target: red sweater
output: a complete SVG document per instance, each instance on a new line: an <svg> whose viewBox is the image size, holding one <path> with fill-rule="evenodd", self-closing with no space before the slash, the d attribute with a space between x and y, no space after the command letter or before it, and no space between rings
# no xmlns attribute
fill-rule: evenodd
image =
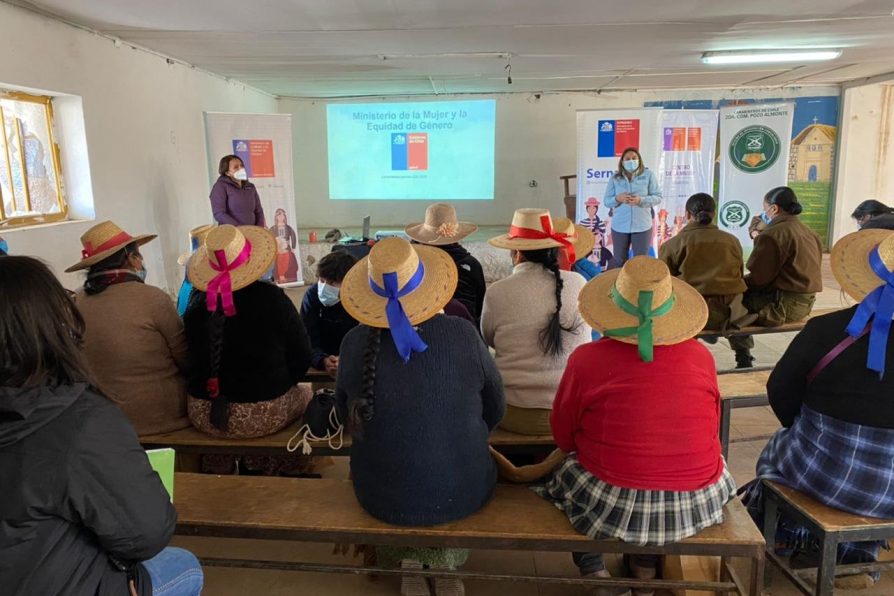
<svg viewBox="0 0 894 596"><path fill-rule="evenodd" d="M654 362L646 363L640 360L636 346L609 339L579 346L570 356L555 399L551 416L551 427L557 446L566 452L575 452L582 466L602 481L619 487L647 490L690 491L706 487L717 481L724 469L718 435L720 399L713 356L695 339L671 346L656 346Z"/></svg>

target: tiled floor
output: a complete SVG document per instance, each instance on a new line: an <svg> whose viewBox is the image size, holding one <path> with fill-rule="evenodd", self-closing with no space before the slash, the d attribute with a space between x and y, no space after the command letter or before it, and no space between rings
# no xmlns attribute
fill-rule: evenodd
<svg viewBox="0 0 894 596"><path fill-rule="evenodd" d="M205 594L212 596L264 595L271 596L311 595L342 596L361 594L373 596L399 594L397 578L370 580L360 576L214 568L207 568ZM268 541L190 538L177 537L175 544L189 548L200 556L239 557L263 560L299 560L350 564L350 559L332 554L332 545L283 543ZM737 482L741 485L753 478L755 463L766 441L766 436L778 429L778 422L769 407L733 410L729 466ZM487 551L475 551L465 567L470 570L500 571L529 574L574 575L576 571L569 555L561 553L530 553ZM509 592L514 596L569 596L586 594L581 588L518 583L467 582L466 591L470 596L505 595ZM756 336L756 365L773 365L791 342L791 333ZM818 297L816 308L841 307L845 304L826 264L826 291ZM856 593L867 596L891 596L894 592L894 574L886 573L878 584L865 590L836 590L836 594ZM735 366L732 352L722 343L710 347L717 361L718 370ZM772 586L764 593L774 596L793 596L799 593L776 572ZM347 467L345 458L336 458L336 464L323 472L329 477L347 478ZM301 498L301 495L282 495L282 499Z"/></svg>

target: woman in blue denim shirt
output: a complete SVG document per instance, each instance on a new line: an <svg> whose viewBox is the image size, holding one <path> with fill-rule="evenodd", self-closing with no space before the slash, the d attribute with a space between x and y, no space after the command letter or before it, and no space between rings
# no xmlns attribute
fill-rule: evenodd
<svg viewBox="0 0 894 596"><path fill-rule="evenodd" d="M647 255L652 236L654 213L653 208L661 202L662 194L655 174L643 165L643 161L638 150L632 147L624 150L619 161L618 172L609 180L604 197L604 204L612 209L611 230L614 254L610 268L621 267L627 260L632 244L634 256Z"/></svg>

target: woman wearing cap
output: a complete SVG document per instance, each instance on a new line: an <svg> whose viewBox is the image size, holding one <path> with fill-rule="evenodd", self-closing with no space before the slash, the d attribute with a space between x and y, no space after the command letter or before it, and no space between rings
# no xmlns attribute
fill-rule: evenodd
<svg viewBox="0 0 894 596"><path fill-rule="evenodd" d="M754 247L747 264L749 272L744 278L748 288L743 301L749 312L757 314L756 325L772 327L805 319L811 312L817 292L822 292L822 242L817 234L804 225L798 216L802 211L802 206L798 201L795 193L790 187L776 187L764 196L762 218L767 226L754 240ZM736 352L737 368L748 368L753 360L750 351L754 345L752 336L742 337Z"/></svg>
<svg viewBox="0 0 894 596"><path fill-rule="evenodd" d="M708 307L695 289L673 276L660 260L637 256L620 269L604 273L587 284L579 297L582 317L607 338L578 347L569 358L552 407L551 428L558 448L570 455L537 492L561 508L578 531L595 539L616 538L639 545L657 546L690 537L704 528L723 521L723 506L735 493L735 485L722 459L718 432L720 399L713 356L695 338L708 318ZM608 577L600 554L578 553L573 557L584 576ZM630 561L635 578L654 578L658 557L637 556ZM607 365L611 362L611 374L593 374ZM608 588L599 594L618 594Z"/></svg>
<svg viewBox="0 0 894 596"><path fill-rule="evenodd" d="M756 315L749 315L742 303L742 297L747 287L744 280L744 266L741 244L735 236L720 230L712 223L715 215L716 203L713 197L705 193L696 193L688 199L685 207L687 224L679 233L660 246L659 258L667 264L672 276L678 277L692 286L701 294L708 304L709 314L706 329L719 331L724 336L728 330L740 328L754 321ZM734 350L745 347L740 345L738 338L732 336L729 340Z"/></svg>
<svg viewBox="0 0 894 596"><path fill-rule="evenodd" d="M145 283L147 273L140 247L154 239L155 235L132 236L109 220L91 228L81 237L82 259L65 272L87 270L84 287L76 293L75 302L85 321L84 350L91 367L104 392L119 405L141 435L169 432L190 426L186 414L186 381L184 376L188 363L188 347L181 320L169 296L162 290Z"/></svg>
<svg viewBox="0 0 894 596"><path fill-rule="evenodd" d="M866 200L859 204L855 209L851 217L855 219L860 229L881 229L894 230L894 209L877 200Z"/></svg>
<svg viewBox="0 0 894 596"><path fill-rule="evenodd" d="M184 320L192 357L189 380L189 418L196 428L212 435L238 438L259 437L276 432L302 415L311 397L309 386L298 384L310 365L310 347L308 337L297 310L282 289L261 279L273 263L276 253L276 240L268 230L258 227L221 225L211 231L188 263L188 275L195 290Z"/></svg>
<svg viewBox="0 0 894 596"><path fill-rule="evenodd" d="M833 247L831 261L833 274L845 292L860 303L854 307L810 319L789 346L771 374L767 387L769 402L783 427L767 444L757 463L758 478L767 478L799 490L826 505L858 515L877 518L894 519L894 423L894 345L890 331L894 310L894 232L886 230L865 230L845 236ZM790 553L794 547L808 554L817 547L817 541L783 518L777 537L777 545L785 545ZM840 544L837 557L840 562L875 561L881 542ZM744 499L758 520L762 517L761 485L756 481ZM824 570L821 581L831 585L829 570Z"/></svg>
<svg viewBox="0 0 894 596"><path fill-rule="evenodd" d="M458 272L458 281L454 298L464 306L477 322L480 318L486 287L483 270L480 262L458 243L478 229L474 223L458 221L454 207L448 204L440 203L429 206L426 210L424 222L409 224L404 231L413 241L438 248L448 253L456 265Z"/></svg>
<svg viewBox="0 0 894 596"><path fill-rule="evenodd" d="M194 555L180 548L167 548L176 526L176 511L158 475L153 471L132 427L119 408L94 387L98 386L81 349L85 323L52 272L36 258L10 256L0 259L0 343L3 347L3 364L0 370L0 513L2 528L0 535L0 585L5 595L92 594L196 596L202 591L202 570Z"/></svg>
<svg viewBox="0 0 894 596"><path fill-rule="evenodd" d="M580 221L580 225L590 231L595 237L595 250L594 254L601 271L607 268L609 262L612 258L612 253L606 247L606 223L599 217L598 212L600 204L597 198L591 196L585 203L587 217ZM587 255L579 255L582 257Z"/></svg>
<svg viewBox="0 0 894 596"><path fill-rule="evenodd" d="M256 187L248 179L243 161L237 155L226 155L219 161L219 177L213 186L210 196L212 210L215 221L220 224L228 224L237 226L248 225L265 227L265 216Z"/></svg>
<svg viewBox="0 0 894 596"><path fill-rule="evenodd" d="M573 247L572 226L565 231L555 230L548 210L540 209L520 209L515 212L509 233L488 240L492 246L509 249L514 267L511 275L491 285L485 296L480 328L486 343L496 350L496 362L502 376L506 393L507 413L500 425L508 431L530 435L548 435L550 409L567 358L576 347L591 340L591 328L582 320L577 307L577 297L585 283L581 275L560 269L560 249Z"/></svg>
<svg viewBox="0 0 894 596"><path fill-rule="evenodd" d="M603 201L612 211L611 229L614 253L613 267L620 267L627 261L629 252L632 246L634 256L647 255L651 243L653 226L654 212L653 208L661 202L662 194L656 177L653 172L644 166L642 158L638 150L632 147L624 150L619 160L617 172L609 179Z"/></svg>
<svg viewBox="0 0 894 596"><path fill-rule="evenodd" d="M488 435L503 416L505 403L497 367L472 325L440 313L454 293L458 273L451 257L443 250L386 237L349 271L341 286L342 305L361 325L349 332L342 343L336 390L339 415L354 438L350 464L356 496L365 510L378 519L395 525L426 526L462 519L478 510L490 499L496 480L496 469L488 448ZM379 548L379 564L418 568L422 565L453 569L464 562L469 552L455 549L415 549ZM435 594L458 595L464 594L460 580L436 579ZM428 586L419 578L403 578L402 594L429 594Z"/></svg>
<svg viewBox="0 0 894 596"><path fill-rule="evenodd" d="M275 214L275 225L270 228L277 241L277 252L274 275L277 282L281 284L298 282L299 266L293 250L297 247L297 237L293 228L288 224L286 212L281 208L277 208Z"/></svg>

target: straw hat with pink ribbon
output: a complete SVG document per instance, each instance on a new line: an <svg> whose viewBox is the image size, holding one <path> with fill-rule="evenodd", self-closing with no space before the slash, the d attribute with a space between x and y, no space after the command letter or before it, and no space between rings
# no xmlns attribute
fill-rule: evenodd
<svg viewBox="0 0 894 596"><path fill-rule="evenodd" d="M196 251L190 259L187 266L187 273L189 280L195 288L206 293L206 305L209 312L216 311L220 302L226 317L236 315L233 293L260 279L271 268L276 256L276 241L274 235L264 228L253 226L233 226L228 224L216 227L208 233L202 245Z"/></svg>
<svg viewBox="0 0 894 596"><path fill-rule="evenodd" d="M537 250L551 248L561 248L565 250L570 263L576 262L577 256L574 244L575 238L573 223L563 231L556 230L548 209L524 208L515 211L508 233L489 239L488 243L495 247L513 250Z"/></svg>
<svg viewBox="0 0 894 596"><path fill-rule="evenodd" d="M110 221L104 221L88 229L80 238L82 245L81 260L64 271L71 272L86 269L104 260L130 244L143 245L156 238L156 234L148 234L132 236Z"/></svg>

